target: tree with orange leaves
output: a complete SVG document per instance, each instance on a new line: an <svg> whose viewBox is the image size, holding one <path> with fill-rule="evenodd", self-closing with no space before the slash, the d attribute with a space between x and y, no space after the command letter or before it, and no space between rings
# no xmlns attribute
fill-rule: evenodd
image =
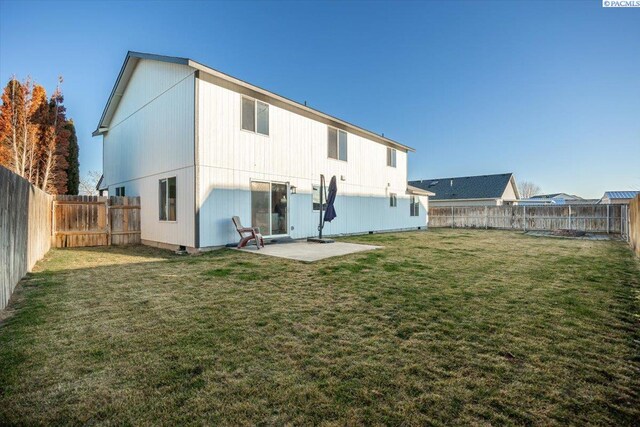
<svg viewBox="0 0 640 427"><path fill-rule="evenodd" d="M60 89L63 78L59 78L59 83L52 97L48 99L44 88L28 79L21 83L13 77L4 89L0 111L0 164L29 180L33 184L46 191L55 194L67 194L67 177L70 131L63 102L64 98Z"/></svg>

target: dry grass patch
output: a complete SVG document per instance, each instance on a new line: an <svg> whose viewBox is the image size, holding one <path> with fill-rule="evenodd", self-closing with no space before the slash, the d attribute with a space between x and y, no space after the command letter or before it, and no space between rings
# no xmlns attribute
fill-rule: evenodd
<svg viewBox="0 0 640 427"><path fill-rule="evenodd" d="M20 285L7 317L0 326L0 424L284 424L590 424L633 425L640 418L639 266L624 243L538 238L502 231L438 230L426 232L352 237L345 241L382 245L384 249L308 264L227 250L186 257L144 247L52 251Z"/></svg>

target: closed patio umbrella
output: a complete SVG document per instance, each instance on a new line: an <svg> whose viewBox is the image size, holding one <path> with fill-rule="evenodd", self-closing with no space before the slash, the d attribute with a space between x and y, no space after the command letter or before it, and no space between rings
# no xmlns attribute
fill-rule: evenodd
<svg viewBox="0 0 640 427"><path fill-rule="evenodd" d="M327 198L327 205L326 210L324 214L324 221L330 222L337 217L336 210L335 212L334 204L337 192L337 187L336 176L332 176L329 186L329 190Z"/></svg>

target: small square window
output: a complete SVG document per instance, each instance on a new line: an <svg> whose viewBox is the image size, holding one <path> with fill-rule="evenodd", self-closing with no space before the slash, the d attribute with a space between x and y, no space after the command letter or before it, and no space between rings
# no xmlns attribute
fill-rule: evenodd
<svg viewBox="0 0 640 427"><path fill-rule="evenodd" d="M257 133L268 136L269 134L269 104L249 98L242 96L241 129Z"/></svg>
<svg viewBox="0 0 640 427"><path fill-rule="evenodd" d="M319 211L320 209L320 185L312 185L312 195L313 211ZM327 205L326 201L323 196L323 210L325 210Z"/></svg>
<svg viewBox="0 0 640 427"><path fill-rule="evenodd" d="M347 161L348 144L347 139L348 139L346 131L339 130L328 126L328 157L339 160Z"/></svg>
<svg viewBox="0 0 640 427"><path fill-rule="evenodd" d="M115 195L118 196L125 196L125 187L123 186L119 187L116 187L115 191Z"/></svg>

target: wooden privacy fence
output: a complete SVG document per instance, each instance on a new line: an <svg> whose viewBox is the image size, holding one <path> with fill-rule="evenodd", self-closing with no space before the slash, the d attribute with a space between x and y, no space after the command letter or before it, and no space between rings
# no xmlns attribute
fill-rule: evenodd
<svg viewBox="0 0 640 427"><path fill-rule="evenodd" d="M629 206L629 238L630 244L635 253L640 257L640 193L636 198L632 200Z"/></svg>
<svg viewBox="0 0 640 427"><path fill-rule="evenodd" d="M32 269L36 262L44 256L50 248L51 238L51 210L52 196L31 185L27 180L0 165L0 311L6 306L16 285L25 274Z"/></svg>
<svg viewBox="0 0 640 427"><path fill-rule="evenodd" d="M628 234L628 206L622 205L609 205L600 204L594 205L525 206L484 206L462 207L433 207L429 209L429 227L437 227L501 229L551 231L561 229L566 229L597 233L612 233L619 234L626 238Z"/></svg>
<svg viewBox="0 0 640 427"><path fill-rule="evenodd" d="M53 224L55 244L56 248L71 247L119 245L140 243L140 197L130 197L67 196L56 196L53 206Z"/></svg>

